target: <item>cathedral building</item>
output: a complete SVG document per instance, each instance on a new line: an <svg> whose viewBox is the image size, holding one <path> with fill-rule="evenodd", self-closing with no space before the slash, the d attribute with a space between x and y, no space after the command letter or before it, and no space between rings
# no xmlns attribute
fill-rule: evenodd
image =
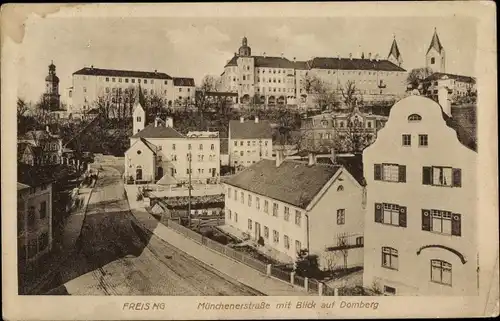
<svg viewBox="0 0 500 321"><path fill-rule="evenodd" d="M296 105L300 107L307 107L314 103L311 94L306 87L307 77L313 76L322 80L338 93L349 81L354 82L359 95L366 101L398 99L405 94L407 72L402 66L403 60L395 38L394 39L387 59L380 59L378 54L363 54L359 57L353 57L352 53L348 58L334 57L316 57L306 61L289 60L283 56L252 55L252 50L248 44L248 40L245 36L237 53L226 63L222 77L223 91L238 93L238 102L243 105L252 103L273 106Z"/></svg>

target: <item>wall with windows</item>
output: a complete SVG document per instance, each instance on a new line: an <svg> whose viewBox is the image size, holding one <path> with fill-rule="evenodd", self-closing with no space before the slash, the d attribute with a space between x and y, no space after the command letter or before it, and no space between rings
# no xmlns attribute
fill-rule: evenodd
<svg viewBox="0 0 500 321"><path fill-rule="evenodd" d="M226 195L225 196L226 208L225 223L249 234L252 239L259 240L259 235L263 237L265 244L289 256L291 261L295 261L298 248L307 248L307 230L306 211L286 203L279 201L229 185L225 184Z"/></svg>
<svg viewBox="0 0 500 321"><path fill-rule="evenodd" d="M229 144L229 150L230 166L237 167L241 165L246 167L261 160L262 158L267 157L272 157L272 139L230 139Z"/></svg>
<svg viewBox="0 0 500 321"><path fill-rule="evenodd" d="M473 294L477 289L477 263L476 222L479 214L476 209L476 165L477 154L460 143L454 130L447 126L443 119L441 106L429 99L419 96L410 96L392 106L390 117L384 128L379 131L376 141L364 150L363 157L365 178L367 182L367 201L365 225L365 254L364 285L370 288L375 281L382 290L388 286L388 294L409 295ZM451 266L452 282L436 282L434 273L431 277L431 260L440 260L446 262L445 266ZM392 248L393 263L388 263L382 248Z"/></svg>
<svg viewBox="0 0 500 321"><path fill-rule="evenodd" d="M133 180L144 181L152 182L155 178L155 155L152 150L141 141L136 139L135 141L131 142L131 146L125 153L125 176L128 180L131 176Z"/></svg>
<svg viewBox="0 0 500 321"><path fill-rule="evenodd" d="M17 205L18 217L18 255L21 261L26 262L34 261L50 251L52 247L52 184L48 184L24 189L18 192L18 201Z"/></svg>
<svg viewBox="0 0 500 321"><path fill-rule="evenodd" d="M320 259L320 266L326 268L332 264L338 267L342 267L344 251L336 250L326 251L327 248L333 248L344 245L350 247L347 252L347 262L348 266L359 266L363 265L363 241L364 225L363 188L356 182L352 176L343 169L335 181L321 197L316 205L312 208L308 214L309 226L310 233L309 237L310 241L309 247L311 252L319 255ZM334 255L334 261L329 263L328 260Z"/></svg>

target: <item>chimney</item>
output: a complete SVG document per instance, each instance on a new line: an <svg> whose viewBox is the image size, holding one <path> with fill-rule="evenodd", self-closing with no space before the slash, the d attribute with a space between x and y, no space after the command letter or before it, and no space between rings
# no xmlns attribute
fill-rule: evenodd
<svg viewBox="0 0 500 321"><path fill-rule="evenodd" d="M157 73L157 70L155 68L154 73Z"/></svg>
<svg viewBox="0 0 500 321"><path fill-rule="evenodd" d="M282 59L284 55L284 54L282 51L281 56Z"/></svg>
<svg viewBox="0 0 500 321"><path fill-rule="evenodd" d="M293 61L296 62L296 57L293 57Z"/></svg>
<svg viewBox="0 0 500 321"><path fill-rule="evenodd" d="M448 88L445 86L443 86L438 89L438 101L442 108L445 113L450 117L452 117L451 110L451 103L448 97Z"/></svg>
<svg viewBox="0 0 500 321"><path fill-rule="evenodd" d="M283 163L284 159L284 157L283 150L280 149L276 151L276 167L278 167Z"/></svg>
<svg viewBox="0 0 500 321"><path fill-rule="evenodd" d="M255 123L259 123L259 119L258 116L255 116Z"/></svg>
<svg viewBox="0 0 500 321"><path fill-rule="evenodd" d="M316 161L316 157L315 156L311 151L308 155L308 165L311 166L315 165Z"/></svg>
<svg viewBox="0 0 500 321"><path fill-rule="evenodd" d="M378 52L375 56L375 60L378 61L379 60L379 56Z"/></svg>
<svg viewBox="0 0 500 321"><path fill-rule="evenodd" d="M368 59L371 60L371 52L369 52L368 55Z"/></svg>
<svg viewBox="0 0 500 321"><path fill-rule="evenodd" d="M349 59L353 60L352 59L352 53L349 53Z"/></svg>
<svg viewBox="0 0 500 321"><path fill-rule="evenodd" d="M91 69L95 68L93 67L95 66L91 65Z"/></svg>
<svg viewBox="0 0 500 321"><path fill-rule="evenodd" d="M171 117L166 117L166 122L165 120L166 126L167 127L173 128L174 127L173 124L173 118Z"/></svg>
<svg viewBox="0 0 500 321"><path fill-rule="evenodd" d="M240 117L240 123L244 123L244 117Z"/></svg>
<svg viewBox="0 0 500 321"><path fill-rule="evenodd" d="M263 53L264 58L266 58L266 52Z"/></svg>

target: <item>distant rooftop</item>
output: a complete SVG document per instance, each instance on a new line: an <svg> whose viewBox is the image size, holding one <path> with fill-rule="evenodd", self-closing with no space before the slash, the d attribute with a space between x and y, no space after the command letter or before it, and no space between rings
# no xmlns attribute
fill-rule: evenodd
<svg viewBox="0 0 500 321"><path fill-rule="evenodd" d="M229 123L229 127L230 135L231 139L272 139L272 132L271 123L266 120L258 120L257 124L254 120L245 120L242 123L241 120L231 120Z"/></svg>
<svg viewBox="0 0 500 321"><path fill-rule="evenodd" d="M165 73L158 72L154 71L153 72L139 71L126 70L108 69L103 69L91 67L85 67L73 73L73 75L81 75L100 76L123 77L139 78L158 79L173 79L172 77Z"/></svg>

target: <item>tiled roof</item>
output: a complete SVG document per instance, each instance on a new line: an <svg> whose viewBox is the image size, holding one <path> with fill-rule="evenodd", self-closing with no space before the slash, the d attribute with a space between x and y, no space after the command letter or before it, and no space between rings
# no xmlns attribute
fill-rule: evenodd
<svg viewBox="0 0 500 321"><path fill-rule="evenodd" d="M90 68L86 67L73 73L73 75L83 75L100 76L123 77L139 78L158 79L172 79L172 77L165 73L157 72L132 71L130 70L120 70L108 69Z"/></svg>
<svg viewBox="0 0 500 321"><path fill-rule="evenodd" d="M429 47L427 53L433 48L436 49L438 53L441 53L441 51L443 48L443 47L440 42L439 38L437 34L437 31L435 30Z"/></svg>
<svg viewBox="0 0 500 321"><path fill-rule="evenodd" d="M272 131L270 122L265 120L261 120L257 123L253 120L246 120L242 123L238 120L231 120L229 123L229 127L230 135L231 139L272 139Z"/></svg>
<svg viewBox="0 0 500 321"><path fill-rule="evenodd" d="M351 70L366 70L389 71L406 71L406 70L387 60L360 59L356 58L351 59L345 58L338 58L318 57L312 59L310 66L311 68L328 69Z"/></svg>
<svg viewBox="0 0 500 321"><path fill-rule="evenodd" d="M175 86L187 86L194 87L195 85L194 79L192 78L179 78L175 77L173 80L174 87Z"/></svg>
<svg viewBox="0 0 500 321"><path fill-rule="evenodd" d="M225 67L232 66L237 66L237 62L238 56L236 55L234 55L228 62L225 66Z"/></svg>
<svg viewBox="0 0 500 321"><path fill-rule="evenodd" d="M295 61L294 63L295 69L303 70L307 70L310 69L309 66L309 62L307 61Z"/></svg>
<svg viewBox="0 0 500 321"><path fill-rule="evenodd" d="M255 61L255 67L265 67L278 68L282 68L293 69L296 65L291 61L286 58L282 57L257 56L253 56Z"/></svg>
<svg viewBox="0 0 500 321"><path fill-rule="evenodd" d="M131 138L184 138L184 136L171 127L159 126L155 127L153 122L147 126L141 131L133 135Z"/></svg>
<svg viewBox="0 0 500 321"><path fill-rule="evenodd" d="M276 167L274 160L263 159L235 175L226 182L227 184L280 201L305 209L328 181L333 177L340 167L321 164L317 164L309 167L307 163L290 160L284 160L280 166Z"/></svg>
<svg viewBox="0 0 500 321"><path fill-rule="evenodd" d="M443 77L448 77L446 78L457 80L455 81L470 83L475 83L476 81L477 80L473 77L460 75L455 74L443 73L436 72L424 79L424 82L431 81L440 80L438 79L443 79Z"/></svg>

